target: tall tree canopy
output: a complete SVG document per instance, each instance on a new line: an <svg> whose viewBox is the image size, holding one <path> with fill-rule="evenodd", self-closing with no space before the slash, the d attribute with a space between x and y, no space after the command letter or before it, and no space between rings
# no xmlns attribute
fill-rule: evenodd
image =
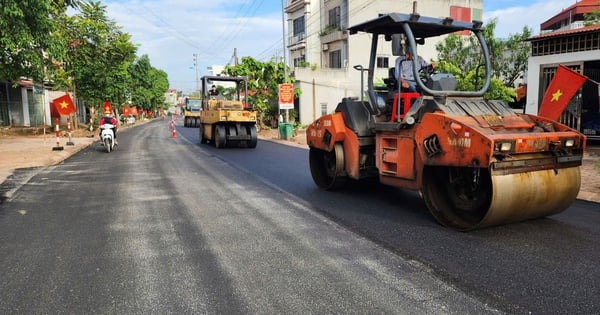
<svg viewBox="0 0 600 315"><path fill-rule="evenodd" d="M73 78L76 88L77 96L86 100L89 107L98 107L105 101L110 101L119 106L127 99L127 90L129 79L128 67L135 59L136 47L131 43L129 34L122 32L115 22L106 17L106 7L99 2L89 2L81 5L79 13L67 19L67 26L64 34L69 48L66 60L66 68Z"/></svg>
<svg viewBox="0 0 600 315"><path fill-rule="evenodd" d="M600 24L600 10L593 10L592 12L586 13L584 15L585 26ZM600 4L600 1L598 1L598 4Z"/></svg>
<svg viewBox="0 0 600 315"><path fill-rule="evenodd" d="M16 82L21 77L52 82L55 89L75 91L77 98L85 101L86 106L96 108L106 101L110 101L118 109L129 101L140 101L139 105L145 109L155 109L164 105L164 94L169 85L166 72L151 67L147 55L137 61L143 64L145 69L143 77L138 72L140 67L132 68L136 56L137 48L131 41L130 35L122 31L116 22L107 17L106 8L100 1L76 0L2 0L0 7L0 52L0 79ZM72 16L66 14L68 7L75 8Z"/></svg>
<svg viewBox="0 0 600 315"><path fill-rule="evenodd" d="M498 39L493 36L497 20L493 20L484 26L482 31L490 54L492 81L485 98L503 99L507 101L512 101L515 94L513 90L515 83L527 70L527 62L530 46L524 39L531 37L532 30L525 26L521 33L510 35L508 39ZM438 67L439 71L452 73L458 79L458 88L462 90L478 90L483 83L484 61L478 41L473 35L468 37L452 34L443 41L436 45L439 63Z"/></svg>
<svg viewBox="0 0 600 315"><path fill-rule="evenodd" d="M155 68L151 66L150 60L147 55L143 55L132 63L128 70L131 78L129 88L131 92L131 101L136 104L147 110L153 110L163 108L165 104L164 97L164 92L168 89L169 85L166 72Z"/></svg>
<svg viewBox="0 0 600 315"><path fill-rule="evenodd" d="M22 77L27 77L39 81L45 80L46 68L53 69L53 61L60 60L64 57L65 50L60 38L53 35L57 29L53 19L58 15L65 13L67 6L77 6L80 2L76 0L67 1L63 0L46 1L34 0L3 0L0 6L0 53L0 79L15 81Z"/></svg>

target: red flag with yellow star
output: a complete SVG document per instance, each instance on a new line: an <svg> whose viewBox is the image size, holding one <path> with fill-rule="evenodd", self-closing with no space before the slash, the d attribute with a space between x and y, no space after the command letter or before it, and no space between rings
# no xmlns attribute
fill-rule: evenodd
<svg viewBox="0 0 600 315"><path fill-rule="evenodd" d="M76 112L76 110L73 102L69 94L67 92L66 94L53 100L53 104L55 108L60 116L69 115Z"/></svg>
<svg viewBox="0 0 600 315"><path fill-rule="evenodd" d="M587 79L587 77L576 72L561 64L558 67L555 74L546 91L540 107L539 116L545 117L557 121L571 99Z"/></svg>

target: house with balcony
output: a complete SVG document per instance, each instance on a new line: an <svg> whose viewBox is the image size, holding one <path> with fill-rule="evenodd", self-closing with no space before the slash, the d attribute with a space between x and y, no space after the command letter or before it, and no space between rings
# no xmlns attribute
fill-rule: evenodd
<svg viewBox="0 0 600 315"><path fill-rule="evenodd" d="M600 140L600 93L597 82L600 82L600 24L585 25L585 15L595 11L600 11L600 3L596 0L582 0L562 10L552 17L540 24L540 33L528 39L531 44L531 53L528 63L527 101L525 109L525 113L537 114L545 92L550 83L559 64L563 64L571 69L588 77L589 79L575 96L561 116L560 121L574 128L587 135L589 139Z"/></svg>
<svg viewBox="0 0 600 315"><path fill-rule="evenodd" d="M284 9L287 16L288 28L287 47L290 58L290 65L294 70L293 74L296 80L296 87L302 91L301 96L296 100L295 109L298 114L297 118L300 123L306 125L322 115L333 112L338 103L345 97L359 97L361 93L361 75L367 75L362 71L356 70L355 66L368 66L370 47L370 35L361 33L350 36L346 30L350 26L375 18L379 15L393 12L413 13L413 1L407 0L288 0ZM417 12L423 16L442 17L450 17L458 21L482 20L482 0L431 0L416 2ZM390 42L380 41L375 77L382 82L389 74L389 68L394 66L396 56L392 55ZM418 54L427 60L437 59L435 48L437 41L429 41L418 48Z"/></svg>

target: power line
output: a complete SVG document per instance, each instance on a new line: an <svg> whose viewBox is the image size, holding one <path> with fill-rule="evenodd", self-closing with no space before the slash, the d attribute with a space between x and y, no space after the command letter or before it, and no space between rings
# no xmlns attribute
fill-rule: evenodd
<svg viewBox="0 0 600 315"><path fill-rule="evenodd" d="M134 12L133 10L122 3L115 3L123 8L131 14L138 16L150 23L152 25L160 28L170 33L179 39L196 49L202 49L194 43L188 40L186 36L178 32L161 18L155 14L151 12L150 13L169 27L162 27L159 25L155 24L155 20L149 18L143 15L139 14L139 12ZM151 11L146 7L144 6L147 11Z"/></svg>
<svg viewBox="0 0 600 315"><path fill-rule="evenodd" d="M231 32L230 32L228 36L220 40L219 44L216 45L216 52L223 49L236 38L241 31L248 23L250 17L254 16L256 12L263 4L264 0L261 0L259 4L252 9L257 0L254 0L248 8L244 17L247 18L243 22L236 24L237 28ZM251 13L250 12L253 9Z"/></svg>

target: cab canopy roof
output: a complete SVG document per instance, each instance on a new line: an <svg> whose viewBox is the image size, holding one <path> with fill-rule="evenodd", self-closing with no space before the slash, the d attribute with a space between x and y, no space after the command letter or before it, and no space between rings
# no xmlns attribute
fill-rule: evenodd
<svg viewBox="0 0 600 315"><path fill-rule="evenodd" d="M244 76L204 76L200 79L203 81L219 81L238 82L243 82L247 80L248 79Z"/></svg>
<svg viewBox="0 0 600 315"><path fill-rule="evenodd" d="M415 14L392 13L383 15L377 18L348 28L349 34L354 34L358 32L363 32L377 34L382 34L388 36L400 33L404 33L403 25L408 23L415 38L423 38L434 37L465 30L481 30L482 22L478 21L468 22L456 21L448 17L443 19L430 17L426 17Z"/></svg>

